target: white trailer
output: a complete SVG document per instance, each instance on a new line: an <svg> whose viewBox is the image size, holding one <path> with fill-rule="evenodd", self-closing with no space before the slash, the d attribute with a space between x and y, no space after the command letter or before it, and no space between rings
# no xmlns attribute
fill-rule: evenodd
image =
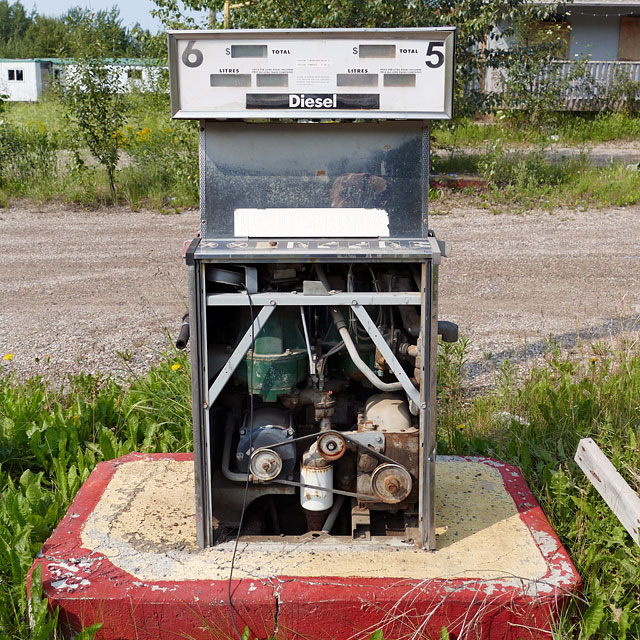
<svg viewBox="0 0 640 640"><path fill-rule="evenodd" d="M0 94L7 96L9 101L35 101L39 100L52 79L53 62L49 60L33 59L0 59Z"/></svg>

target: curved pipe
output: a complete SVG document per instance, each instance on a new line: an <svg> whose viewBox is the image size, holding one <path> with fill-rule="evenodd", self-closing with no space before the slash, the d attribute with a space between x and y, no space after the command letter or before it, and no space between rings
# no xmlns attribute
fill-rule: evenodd
<svg viewBox="0 0 640 640"><path fill-rule="evenodd" d="M458 325L450 321L439 320L437 324L437 328L438 334L442 336L444 342L449 342L449 343L458 341Z"/></svg>
<svg viewBox="0 0 640 640"><path fill-rule="evenodd" d="M390 383L386 383L380 380L376 375L361 358L346 326L346 322L337 307L331 307L330 312L334 323L340 335L351 358L356 366L370 383L375 387L382 391L395 391L402 390L403 386L400 382ZM331 289L325 272L321 265L315 265L315 269L320 280L327 291Z"/></svg>
<svg viewBox="0 0 640 640"><path fill-rule="evenodd" d="M356 366L370 383L375 387L383 391L397 391L403 389L402 383L398 382L390 383L383 382L368 366L361 358L353 341L346 327L346 323L337 309L332 308L331 311L334 321L347 350L352 360ZM334 312L339 316L339 320L336 319ZM343 326L339 326L337 322L341 322Z"/></svg>
<svg viewBox="0 0 640 640"><path fill-rule="evenodd" d="M236 482L246 482L248 474L237 472L232 472L230 469L231 445L232 437L235 426L235 418L232 412L230 413L227 418L225 425L225 435L223 453L221 468L224 477L229 480Z"/></svg>

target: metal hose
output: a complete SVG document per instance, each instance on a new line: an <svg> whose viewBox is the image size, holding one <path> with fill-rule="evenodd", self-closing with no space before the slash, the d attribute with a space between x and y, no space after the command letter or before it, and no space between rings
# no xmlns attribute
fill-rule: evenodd
<svg viewBox="0 0 640 640"><path fill-rule="evenodd" d="M180 331L178 337L175 342L176 349L182 350L186 349L187 344L190 336L190 332L189 313L186 313L182 319L182 323Z"/></svg>
<svg viewBox="0 0 640 640"><path fill-rule="evenodd" d="M331 307L330 312L334 323L352 360L356 366L365 377L373 386L382 391L397 391L403 389L402 383L398 382L392 383L385 383L375 374L361 358L347 328L346 323L341 313L337 307ZM321 265L315 265L316 272L320 280L327 291L331 289L326 275Z"/></svg>

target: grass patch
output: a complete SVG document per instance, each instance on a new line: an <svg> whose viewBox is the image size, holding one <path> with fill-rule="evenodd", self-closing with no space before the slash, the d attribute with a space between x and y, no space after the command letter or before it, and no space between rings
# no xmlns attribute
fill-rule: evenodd
<svg viewBox="0 0 640 640"><path fill-rule="evenodd" d="M579 438L592 436L635 490L640 490L640 346L622 343L616 351L602 344L592 344L593 355L577 362L561 358L558 351L550 347L545 366L532 371L523 382L517 382L508 362L499 371L495 391L471 398L464 391L465 341L441 345L439 355L439 453L489 455L520 467L584 579L584 592L557 623L556 640L603 638L640 638L640 548L636 546L572 460ZM192 449L190 378L186 356L171 351L149 374L124 387L104 378L82 375L68 379L60 391L36 378L21 383L5 371L0 376L0 482L3 498L0 507L0 631L5 638L29 638L25 576L38 550L67 509L76 492L97 463L133 451L186 451ZM55 624L42 607L37 590L32 606L37 624L34 637L46 638Z"/></svg>
<svg viewBox="0 0 640 640"><path fill-rule="evenodd" d="M142 206L166 212L198 205L198 123L170 120L168 97L163 94L133 94L126 96L129 104L127 123L117 132L121 159L116 175L117 194L114 203L105 173L79 144L62 105L52 96L38 103L7 103L5 122L0 128L0 204L5 206L12 197L25 197L40 201L58 200L86 207L121 204L138 210ZM601 168L591 167L584 156L552 164L544 159L543 149L553 142L573 145L599 141L640 139L640 117L616 113L588 115L561 113L548 115L544 123L534 125L519 117L503 114L485 121L464 120L451 123L436 123L433 127L434 146L451 152L432 157L432 171L438 173L480 174L487 179L488 188L480 197L482 207L511 203L521 207L590 206L622 206L636 203L640 198L640 174L620 166ZM479 149L469 154L469 146Z"/></svg>
<svg viewBox="0 0 640 640"><path fill-rule="evenodd" d="M482 157L480 154L456 153L453 149L449 154L436 156L432 156L431 163L431 172L435 174L479 174Z"/></svg>
<svg viewBox="0 0 640 640"><path fill-rule="evenodd" d="M58 140L63 148L73 144L73 137L66 118L64 108L54 95L50 94L38 102L5 102L5 108L4 119L11 125L24 127L35 126L43 129Z"/></svg>
<svg viewBox="0 0 640 640"><path fill-rule="evenodd" d="M636 169L629 169L619 163L602 170L591 168L577 172L566 184L563 195L567 202L591 202L604 205L624 206L638 203L640 199L640 171Z"/></svg>
<svg viewBox="0 0 640 640"><path fill-rule="evenodd" d="M486 180L486 188L472 190L470 194L477 205L486 208L502 205L511 205L523 210L530 208L583 207L592 206L596 207L625 206L640 203L640 170L629 168L619 162L603 167L592 166L584 154L555 162L549 161L542 150L505 152L498 144L483 155L453 155L435 158L433 162L433 171L445 173L469 173L479 175ZM443 198L444 192L433 194L437 198Z"/></svg>
<svg viewBox="0 0 640 640"><path fill-rule="evenodd" d="M77 491L98 462L111 459L132 451L192 451L190 380L187 357L177 351L165 355L163 362L149 373L125 388L106 378L84 375L69 378L59 391L37 377L21 383L6 371L0 371L0 485L3 497L0 507L0 637L17 639L30 638L49 639L52 625L37 591L32 606L36 627L30 632L25 580L34 557L66 511Z"/></svg>
<svg viewBox="0 0 640 640"><path fill-rule="evenodd" d="M519 154L506 158L502 154L486 156L480 164L481 174L487 177L490 197L496 203L511 203L526 207L539 206L545 208L587 206L603 207L632 205L640 201L640 171L628 168L618 163L602 168L591 166L583 156L555 164L547 162L541 153Z"/></svg>
<svg viewBox="0 0 640 640"><path fill-rule="evenodd" d="M92 159L86 150L78 146L78 138L61 104L53 96L39 103L8 103L5 122L0 124L0 204L6 205L12 197L27 197L40 202L58 200L91 208L103 205L123 204L135 209L145 206L161 211L172 211L197 205L199 200L198 185L199 180L198 125L194 122L171 120L168 96L151 94L132 94L126 97L130 104L130 115L126 124L117 134L121 161L115 175L116 191L115 200L110 191L106 171Z"/></svg>
<svg viewBox="0 0 640 640"><path fill-rule="evenodd" d="M578 145L591 142L627 141L636 141L640 139L640 114L609 113L605 112L591 113L574 113L568 112L548 113L543 123L532 123L517 114L499 113L495 116L481 120L466 119L450 123L445 122L434 124L432 128L435 146L442 148L456 148L500 143L518 145L533 145L555 143L571 145Z"/></svg>
<svg viewBox="0 0 640 640"><path fill-rule="evenodd" d="M640 350L637 342L613 350L602 344L592 344L593 355L580 363L561 358L557 349L551 348L547 355L546 366L533 370L523 382L517 384L508 362L500 369L496 391L468 400L461 391L464 344L444 345L440 353L440 387L439 452L490 455L520 468L584 580L584 600L576 598L571 610L557 623L556 639L640 638L640 551L574 462L573 457L581 438L592 437L635 491L640 491Z"/></svg>

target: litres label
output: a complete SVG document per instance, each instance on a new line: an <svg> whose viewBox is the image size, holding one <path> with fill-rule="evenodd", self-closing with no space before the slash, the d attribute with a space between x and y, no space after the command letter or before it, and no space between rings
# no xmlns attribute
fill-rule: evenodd
<svg viewBox="0 0 640 640"><path fill-rule="evenodd" d="M315 94L293 93L271 94L256 94L248 93L246 97L246 109L334 109L341 110L380 109L380 94Z"/></svg>

